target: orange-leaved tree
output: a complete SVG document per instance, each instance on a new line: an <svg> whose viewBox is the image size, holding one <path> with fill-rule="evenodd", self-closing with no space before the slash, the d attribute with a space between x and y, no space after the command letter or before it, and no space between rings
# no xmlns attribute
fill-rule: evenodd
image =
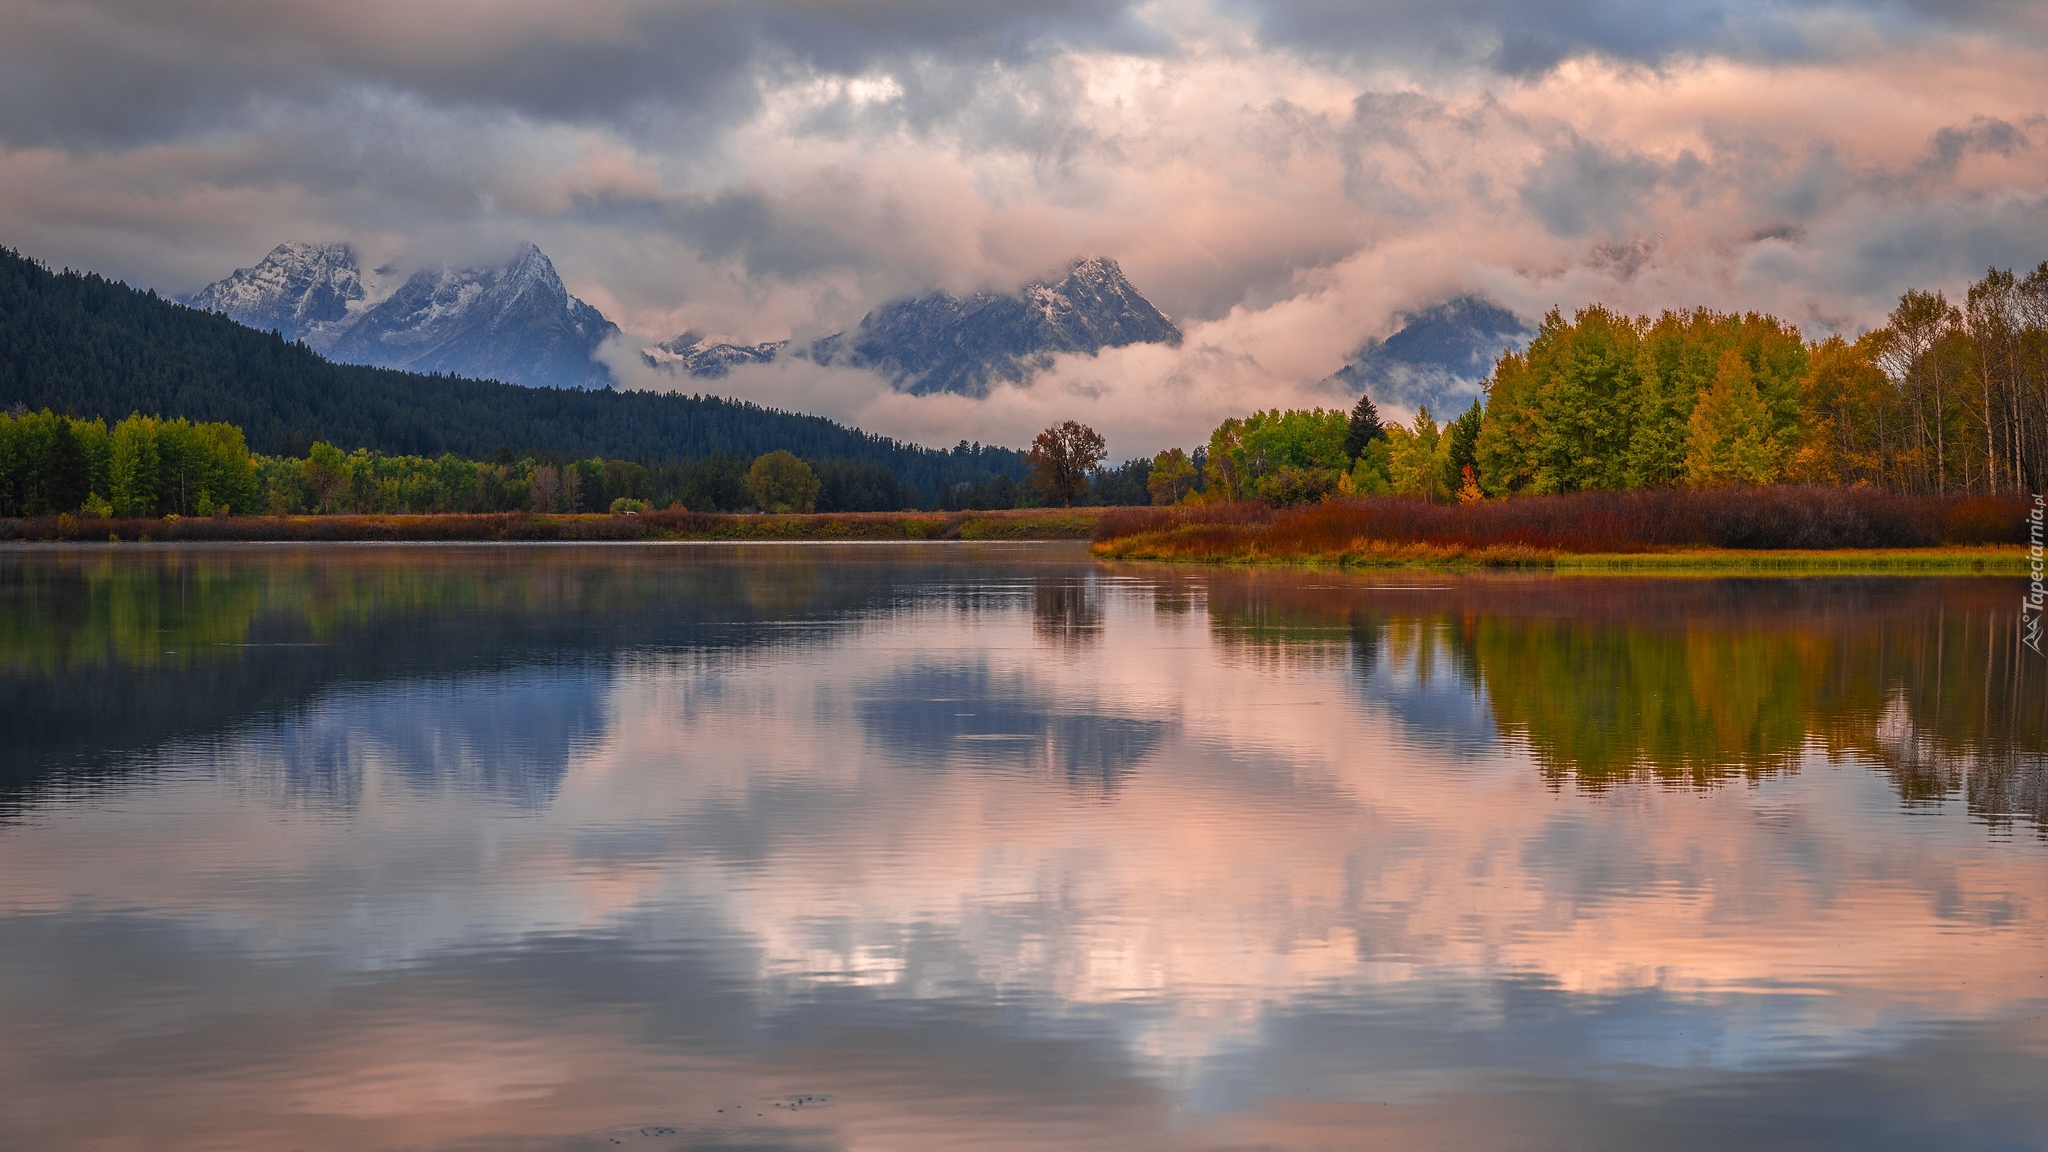
<svg viewBox="0 0 2048 1152"><path fill-rule="evenodd" d="M1046 502L1070 506L1087 491L1089 475L1106 457L1106 444L1103 437L1091 428L1071 419L1042 432L1036 437L1028 455L1040 493Z"/></svg>

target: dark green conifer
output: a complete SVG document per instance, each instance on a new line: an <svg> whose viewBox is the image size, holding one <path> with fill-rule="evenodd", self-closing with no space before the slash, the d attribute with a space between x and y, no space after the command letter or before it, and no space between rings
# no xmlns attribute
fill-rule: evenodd
<svg viewBox="0 0 2048 1152"><path fill-rule="evenodd" d="M1347 457L1354 462L1371 442L1386 435L1384 427L1375 407L1368 394L1362 395L1350 414L1345 446Z"/></svg>
<svg viewBox="0 0 2048 1152"><path fill-rule="evenodd" d="M67 417L60 417L56 420L48 452L47 477L47 496L52 512L76 512L90 494L90 480L88 463Z"/></svg>

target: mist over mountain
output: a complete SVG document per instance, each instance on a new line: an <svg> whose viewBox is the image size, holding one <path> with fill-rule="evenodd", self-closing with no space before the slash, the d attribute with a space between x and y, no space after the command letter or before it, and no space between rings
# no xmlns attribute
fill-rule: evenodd
<svg viewBox="0 0 2048 1152"><path fill-rule="evenodd" d="M550 260L533 244L524 244L507 264L495 267L422 269L382 300L372 301L354 251L344 244L285 243L272 250L260 263L207 286L186 301L194 307L220 312L251 327L279 332L343 363L491 379L537 387L604 388L613 384L609 370L595 358L596 349L619 330L598 310L568 293Z"/></svg>
<svg viewBox="0 0 2048 1152"><path fill-rule="evenodd" d="M1377 404L1413 409L1426 405L1439 417L1459 415L1480 393L1500 354L1525 348L1536 331L1507 309L1480 296L1463 296L1404 316L1404 325L1385 340L1371 340L1359 349L1352 361L1324 382L1334 390L1369 394Z"/></svg>
<svg viewBox="0 0 2048 1152"><path fill-rule="evenodd" d="M868 313L854 333L818 340L810 355L821 363L842 362L881 373L899 390L918 396L943 392L983 398L999 382L1024 383L1061 353L1093 354L1107 348L1143 343L1179 344L1182 332L1128 282L1114 259L1093 258L1076 261L1056 283L1032 282L1013 293L980 292L964 298L941 292L886 304Z"/></svg>
<svg viewBox="0 0 2048 1152"><path fill-rule="evenodd" d="M1114 259L1077 259L1058 282L1030 282L1012 294L986 291L963 297L941 292L889 302L869 312L852 333L835 333L803 346L788 340L749 344L713 342L692 331L642 352L648 365L700 379L721 379L739 365L771 363L784 356L798 356L826 365L843 365L870 370L886 378L895 389L914 395L948 393L984 398L998 382L1026 383L1061 353L1095 354L1103 349L1141 343L1179 344L1182 332L1127 281Z"/></svg>
<svg viewBox="0 0 2048 1152"><path fill-rule="evenodd" d="M650 366L688 375L697 379L723 379L736 365L772 363L792 342L788 340L772 341L755 344L712 342L697 332L687 332L642 352L642 358Z"/></svg>

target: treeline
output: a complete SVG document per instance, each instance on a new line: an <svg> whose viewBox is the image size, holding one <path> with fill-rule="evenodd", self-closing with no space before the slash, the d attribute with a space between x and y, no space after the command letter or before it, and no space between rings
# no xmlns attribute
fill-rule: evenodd
<svg viewBox="0 0 2048 1152"><path fill-rule="evenodd" d="M104 518L318 513L595 512L677 507L699 512L741 512L761 503L749 479L750 461L724 454L661 465L596 457L568 460L502 455L490 460L381 454L364 448L349 453L319 441L303 457L253 455L240 428L224 423L132 416L113 425L45 412L0 414L0 517L27 517L71 513ZM891 511L917 507L918 499L889 468L875 461L842 458L805 461L816 486L812 506L820 512Z"/></svg>
<svg viewBox="0 0 2048 1152"><path fill-rule="evenodd" d="M2026 277L1994 269L1970 287L1960 308L1938 292L1907 291L1884 325L1854 340L1805 341L1795 327L1769 316L1697 312L1630 318L1596 307L1580 311L1569 324L1552 312L1526 353L1503 356L1492 377L1475 450L1479 485L1489 495L1605 488L1791 483L1866 484L1906 493L2041 492L2048 477L2048 262Z"/></svg>
<svg viewBox="0 0 2048 1152"><path fill-rule="evenodd" d="M1884 325L1855 339L1806 340L1795 326L1768 315L1691 311L1633 318L1597 305L1566 319L1553 309L1526 351L1501 356L1479 402L1442 426L1425 406L1406 426L1383 424L1368 395L1351 411L1270 411L1225 421L1193 455L1174 448L1154 458L1149 480L1153 503L1257 501L1281 507L1342 495L1401 494L1443 502L1580 491L1791 484L1868 486L1911 495L2016 494L2048 489L2048 262L2025 277L1992 268L1958 306L1938 292L1907 291Z"/></svg>
<svg viewBox="0 0 2048 1152"><path fill-rule="evenodd" d="M46 412L0 415L0 516L32 516L76 511L99 517L227 514L231 510L250 510L257 502L263 485L241 430L231 425L133 416L109 428L103 420L79 420Z"/></svg>
<svg viewBox="0 0 2048 1152"><path fill-rule="evenodd" d="M316 440L396 456L490 460L504 454L557 461L602 457L665 466L723 456L747 460L780 448L810 460L857 460L883 465L921 501L936 501L945 490L1024 476L1023 456L1012 450L963 442L951 450L926 450L828 421L719 398L635 392L554 390L331 363L305 347L92 274L54 272L11 250L0 248L0 405L116 420L130 412L175 413L198 423L226 423L242 428L253 451L304 458Z"/></svg>

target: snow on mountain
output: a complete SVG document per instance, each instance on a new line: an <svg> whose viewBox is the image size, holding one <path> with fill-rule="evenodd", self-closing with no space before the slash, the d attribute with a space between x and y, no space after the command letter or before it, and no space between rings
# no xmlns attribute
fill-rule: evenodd
<svg viewBox="0 0 2048 1152"><path fill-rule="evenodd" d="M900 390L919 395L944 392L983 397L999 382L1024 383L1061 353L1095 354L1105 348L1142 343L1180 343L1181 331L1129 283L1114 260L1095 258L1076 261L1058 283L1029 283L1015 293L980 292L963 298L940 292L886 304L868 313L854 333L823 338L808 353L819 362L844 362L881 373Z"/></svg>
<svg viewBox="0 0 2048 1152"><path fill-rule="evenodd" d="M1358 350L1353 360L1323 383L1333 390L1368 393L1377 404L1413 410L1426 404L1438 418L1460 415L1480 393L1500 354L1524 349L1536 332L1510 311L1479 296L1464 296L1403 316L1403 327L1383 341L1371 340Z"/></svg>
<svg viewBox="0 0 2048 1152"><path fill-rule="evenodd" d="M604 389L613 383L608 369L594 358L597 347L620 330L596 309L568 293L551 262L537 247L526 243L506 266L491 268L431 268L416 273L385 300L365 310L329 347L330 357L347 362L509 381L534 386Z"/></svg>
<svg viewBox="0 0 2048 1152"><path fill-rule="evenodd" d="M288 340L304 340L317 347L324 346L367 294L355 253L348 245L290 242L279 245L257 263L209 285L184 301L192 307L223 313L240 323L262 330L276 330Z"/></svg>
<svg viewBox="0 0 2048 1152"><path fill-rule="evenodd" d="M505 266L421 269L382 300L375 299L348 245L281 244L259 263L205 288L187 302L305 342L337 361L557 387L610 387L611 374L594 352L620 330L594 308L569 294L547 256L528 243ZM1181 331L1129 283L1113 259L1077 260L1057 282L1033 282L1010 294L986 291L963 297L938 292L885 304L869 312L855 331L828 336L800 349L787 340L754 344L711 340L692 332L642 351L648 365L700 379L721 379L737 367L794 355L873 370L910 394L953 393L982 398L999 382L1024 383L1063 353L1095 354L1105 348L1141 343L1180 343Z"/></svg>
<svg viewBox="0 0 2048 1152"><path fill-rule="evenodd" d="M649 366L686 374L699 379L722 379L734 368L741 365L773 362L791 342L786 340L747 344L709 340L697 332L687 332L671 340L643 350L642 357Z"/></svg>
<svg viewBox="0 0 2048 1152"><path fill-rule="evenodd" d="M619 330L596 309L568 293L551 262L536 246L524 244L507 265L481 268L438 267L419 271L383 300L371 301L354 254L347 245L281 244L253 268L241 269L187 299L189 305L222 312L242 323L301 340L339 362L499 380L532 386L606 388L613 383L608 369L594 357L596 349Z"/></svg>

